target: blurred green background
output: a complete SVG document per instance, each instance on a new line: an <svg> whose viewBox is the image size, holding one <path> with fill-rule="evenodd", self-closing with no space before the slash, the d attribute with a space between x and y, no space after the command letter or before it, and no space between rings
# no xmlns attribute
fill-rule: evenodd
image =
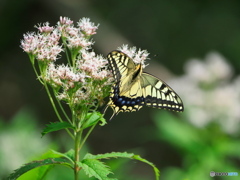
<svg viewBox="0 0 240 180"><path fill-rule="evenodd" d="M39 157L51 147L63 152L73 147L65 132L53 133L42 138L40 133L45 124L57 120L44 89L36 78L28 58L19 46L24 33L35 30L34 25L48 21L51 25L55 25L60 16L67 16L76 22L82 17L88 17L95 23L100 25L97 34L93 36L95 43L94 48L96 52L105 55L123 44L149 50L151 59L146 71L151 73L163 79L175 89L183 99L186 109L184 113L179 114L148 108L144 108L136 113L121 113L104 127L97 127L90 137L86 149L93 154L117 151L124 151L133 152L153 162L161 170L161 179L205 179L231 179L228 177L209 177L210 171L223 172L238 172L239 176L230 178L236 180L240 175L240 136L239 129L240 116L238 112L240 107L239 83L240 61L240 1L234 0L191 1L187 0L155 0L151 1L135 0L129 1L125 0L119 1L107 0L103 1L93 0L34 0L0 0L1 39L0 44L0 153L0 179L24 163ZM186 64L193 58L198 58L204 62L206 55L212 51L217 52L225 58L224 62L230 67L232 74L230 78L216 79L212 84L201 82L197 92L212 92L217 88L235 85L232 91L224 91L228 99L234 98L234 102L225 108L232 107L236 108L236 114L232 118L231 114L221 119L211 114L222 112L221 109L216 108L212 111L212 106L208 106L215 97L214 93L208 98L204 97L206 107L200 106L194 107L213 118L200 127L192 122L193 108L195 92L188 94L193 99L186 98L185 90L192 85L179 78L191 75L186 72ZM154 179L152 169L140 162L120 160L107 161L113 167L116 177L129 180ZM50 173L48 179L72 179L71 172L58 169ZM234 119L234 131L226 131L223 127L232 119ZM226 99L220 97L220 104L225 104ZM174 83L174 79L181 82L181 86ZM211 88L202 88L202 84L207 85ZM201 122L200 115L196 113L197 119ZM216 70L221 75L221 70L216 66ZM106 117L110 117L110 109Z"/></svg>

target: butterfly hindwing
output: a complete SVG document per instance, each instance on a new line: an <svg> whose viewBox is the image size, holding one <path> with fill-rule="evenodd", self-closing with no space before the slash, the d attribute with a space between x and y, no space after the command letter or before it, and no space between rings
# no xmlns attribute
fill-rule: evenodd
<svg viewBox="0 0 240 180"><path fill-rule="evenodd" d="M142 88L145 105L151 107L165 109L176 111L183 111L183 105L182 101L175 91L169 86L164 82L156 77L148 73L144 72L141 76L141 86Z"/></svg>
<svg viewBox="0 0 240 180"><path fill-rule="evenodd" d="M120 112L131 112L139 110L143 105L144 104L144 100L143 96L133 96L125 95L121 95L119 89L120 89L119 87L120 83L117 83L112 89L110 96L110 100L108 104L108 105L112 107L114 111L114 114L118 114Z"/></svg>

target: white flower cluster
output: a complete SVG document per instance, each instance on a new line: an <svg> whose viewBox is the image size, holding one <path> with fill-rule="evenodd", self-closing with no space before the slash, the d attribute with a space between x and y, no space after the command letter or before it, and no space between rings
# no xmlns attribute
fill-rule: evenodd
<svg viewBox="0 0 240 180"><path fill-rule="evenodd" d="M93 46L93 42L89 37L95 34L98 27L98 24L96 27L92 21L91 23L89 18L84 18L80 19L78 23L78 27L74 27L73 23L74 22L67 18L60 18L60 22L58 22L58 27L57 27L61 33L63 37L63 39L66 39L66 41L68 48L72 49L77 48L75 49L84 48L89 48L92 44Z"/></svg>
<svg viewBox="0 0 240 180"><path fill-rule="evenodd" d="M149 53L145 50L143 50L139 49L138 52L136 47L133 47L129 48L128 45L123 45L122 47L118 48L118 50L126 54L131 58L132 58L135 63L138 64L142 64L143 68L145 68L146 67L145 62L146 59L147 61Z"/></svg>
<svg viewBox="0 0 240 180"><path fill-rule="evenodd" d="M99 25L95 26L94 23L90 22L90 19L88 18L82 18L78 23L78 27L87 35L89 36L97 33L96 32L96 31Z"/></svg>
<svg viewBox="0 0 240 180"><path fill-rule="evenodd" d="M103 101L103 98L109 95L110 85L112 82L111 74L107 69L107 60L101 56L88 51L93 43L91 36L95 34L98 27L87 18L80 19L75 28L72 20L65 17L60 17L60 21L58 22L56 27L51 27L48 22L37 26L38 33L28 33L24 35L24 38L21 42L21 46L24 51L29 54L32 63L35 69L34 60L38 62L44 62L38 64L39 66L40 73L38 74L42 82L47 82L53 89L58 99L63 100L72 107L84 104L84 105L89 104L93 106L96 101L98 102ZM60 57L61 52L65 53L68 60L67 65L63 64L60 65L56 60ZM31 57L35 58L32 60Z"/></svg>
<svg viewBox="0 0 240 180"><path fill-rule="evenodd" d="M210 52L206 57L205 61L194 59L191 60L186 64L185 69L186 74L179 78L173 79L174 89L179 93L183 100L186 108L186 112L188 120L193 124L198 127L203 127L213 122L219 124L225 132L230 133L235 133L239 131L240 125L240 76L232 80L233 71L232 67L228 64L226 59L216 52Z"/></svg>
<svg viewBox="0 0 240 180"><path fill-rule="evenodd" d="M21 46L24 51L30 54L35 56L36 59L40 61L56 61L59 55L63 50L61 46L59 44L60 36L57 30L52 30L52 32L51 33L43 34L39 33L37 34L33 32L31 33L24 34L24 40L21 41ZM44 29L46 28L42 28L41 31Z"/></svg>
<svg viewBox="0 0 240 180"><path fill-rule="evenodd" d="M56 67L57 66L53 63L50 63L48 67L46 77L42 77L53 86L56 87L65 87L66 89L67 90L75 87L75 83L85 83L85 78L87 78L90 76L87 76L83 73L85 72L74 72L74 70L73 68L66 65L59 65Z"/></svg>
<svg viewBox="0 0 240 180"><path fill-rule="evenodd" d="M84 49L82 51L81 49L82 57L78 62L77 60L77 64L78 68L84 71L92 77L96 79L100 79L101 80L105 78L106 76L110 77L111 76L109 70L108 72L106 68L103 69L103 67L107 66L108 61L101 56L102 55L97 55L93 52L89 52Z"/></svg>

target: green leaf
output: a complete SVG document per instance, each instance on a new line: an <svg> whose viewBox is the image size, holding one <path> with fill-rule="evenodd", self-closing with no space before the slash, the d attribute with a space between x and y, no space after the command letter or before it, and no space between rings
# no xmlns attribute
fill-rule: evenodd
<svg viewBox="0 0 240 180"><path fill-rule="evenodd" d="M152 163L145 159L144 159L138 155L135 155L131 158L138 160L147 164L151 166L152 166L153 169L155 173L156 180L159 180L160 174L160 172L158 168Z"/></svg>
<svg viewBox="0 0 240 180"><path fill-rule="evenodd" d="M37 168L31 170L24 174L20 177L17 179L21 180L30 179L38 180L42 180L47 174L54 166L55 165L44 165L46 166L41 166ZM74 163L71 157L72 151L75 152L72 150L71 150L65 153L61 153L54 150L50 150L48 151L42 155L40 159L57 158L61 158L63 157L68 159L73 165Z"/></svg>
<svg viewBox="0 0 240 180"><path fill-rule="evenodd" d="M137 160L145 163L151 166L152 166L153 169L155 174L156 180L159 180L160 172L158 168L152 163L145 159L144 159L138 155L134 155L133 153L121 152L114 152L110 153L107 153L103 154L93 155L89 153L87 153L84 157L84 159L101 159L118 158L128 158Z"/></svg>
<svg viewBox="0 0 240 180"><path fill-rule="evenodd" d="M84 159L80 162L78 162L78 165L83 168L83 169L88 176L90 177L94 177L98 179L99 180L116 180L118 179L109 178L108 175L112 173L109 169L109 167L107 166L102 162L96 159Z"/></svg>
<svg viewBox="0 0 240 180"><path fill-rule="evenodd" d="M19 180L33 179L36 180L43 180L51 169L53 169L54 165L47 165L43 166L40 167L36 168L35 168L25 173L18 178L16 179Z"/></svg>
<svg viewBox="0 0 240 180"><path fill-rule="evenodd" d="M52 157L64 157L74 164L74 157L75 151L72 149L71 148L68 152L64 153L58 152L54 150L51 150L51 153Z"/></svg>
<svg viewBox="0 0 240 180"><path fill-rule="evenodd" d="M72 129L74 128L70 123L66 122L57 122L49 124L48 124L44 129L42 133L41 132L42 136L43 136L48 133L55 131L62 130L60 129L72 128Z"/></svg>
<svg viewBox="0 0 240 180"><path fill-rule="evenodd" d="M84 159L101 159L116 158L131 158L135 155L133 153L121 152L112 152L110 153L101 154L93 155L89 153L87 153L84 157Z"/></svg>
<svg viewBox="0 0 240 180"><path fill-rule="evenodd" d="M98 122L99 121L103 122L99 125L104 126L106 124L107 124L105 119L103 117L101 113L99 112L95 112L97 111L90 113L87 114L86 118L87 120L85 124L84 122L83 129L85 129L92 126Z"/></svg>
<svg viewBox="0 0 240 180"><path fill-rule="evenodd" d="M69 164L67 159L63 158L48 158L50 159L45 159L37 161L34 161L24 165L18 169L15 170L14 173L13 173L6 179L10 180L14 180L16 179L25 173L33 169L41 166L50 165L64 165L69 167L72 168L71 164Z"/></svg>
<svg viewBox="0 0 240 180"><path fill-rule="evenodd" d="M71 148L68 152L64 153L66 158L73 160L71 161L74 162L75 158L75 151L72 149Z"/></svg>

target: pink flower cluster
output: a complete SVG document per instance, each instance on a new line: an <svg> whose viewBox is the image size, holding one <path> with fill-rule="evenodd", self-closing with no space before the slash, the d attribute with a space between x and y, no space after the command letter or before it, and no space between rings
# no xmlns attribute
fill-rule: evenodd
<svg viewBox="0 0 240 180"><path fill-rule="evenodd" d="M94 23L90 22L90 19L88 18L82 18L78 23L78 27L87 35L89 36L97 33L96 32L96 31L99 25L95 26Z"/></svg>
<svg viewBox="0 0 240 180"><path fill-rule="evenodd" d="M46 62L44 63L38 63L40 72L37 76L40 76L41 82L47 82L54 90L57 94L57 98L64 101L73 107L75 103L76 107L81 104L92 104L88 102L97 102L94 100L103 101L103 98L109 95L110 85L112 82L111 74L107 69L107 60L100 55L97 55L93 52L88 51L93 43L91 36L95 34L98 27L91 22L89 18L83 18L79 20L76 27L74 26L73 21L66 17L60 17L60 20L55 27L50 26L48 22L37 26L38 31L36 34L35 32L24 34L23 39L21 42L21 46L24 51L30 55L28 56L35 58L31 61L35 69L35 59L38 62ZM59 64L56 60L61 57L59 53L65 53L68 60L68 64Z"/></svg>
<svg viewBox="0 0 240 180"><path fill-rule="evenodd" d="M102 55L97 55L93 52L89 52L84 49L82 50L81 51L82 55L82 59L80 59L77 63L78 68L84 71L88 74L93 78L95 79L99 79L101 80L105 78L105 77L109 77L111 76L109 72L105 67L107 66L108 61L101 56Z"/></svg>
<svg viewBox="0 0 240 180"><path fill-rule="evenodd" d="M33 33L35 32L24 34L24 38L21 42L21 46L23 50L29 54L33 55L37 60L42 61L56 61L59 55L63 50L59 43L60 36L58 32L59 31L53 30L50 32L45 34L39 33ZM45 27L41 28L40 28L43 33L44 28ZM48 29L44 29L48 31L50 30Z"/></svg>
<svg viewBox="0 0 240 180"><path fill-rule="evenodd" d="M62 64L57 66L53 63L50 63L48 67L46 76L44 77L46 81L48 81L52 86L57 87L63 87L67 90L76 86L75 83L85 83L85 78L86 78L90 77L84 74L86 73L82 72L74 72L74 70L73 68Z"/></svg>
<svg viewBox="0 0 240 180"><path fill-rule="evenodd" d="M58 24L58 28L62 35L64 40L66 40L67 45L69 49L89 48L92 44L93 46L93 42L89 37L95 34L98 27L98 24L96 27L92 21L91 23L89 18L84 18L80 19L78 23L78 27L74 27L73 23L74 22L69 19L60 17L60 21Z"/></svg>
<svg viewBox="0 0 240 180"><path fill-rule="evenodd" d="M149 53L145 50L143 50L139 49L138 52L136 47L133 47L129 48L128 45L124 45L121 47L117 49L120 51L121 51L126 54L131 58L132 58L135 63L138 64L142 64L144 69L147 65L145 64L145 60L149 59L148 58Z"/></svg>
<svg viewBox="0 0 240 180"><path fill-rule="evenodd" d="M98 27L98 25L96 26L91 22L89 18L84 18L80 19L78 23L78 28L74 27L73 21L68 18L64 17L60 17L60 21L58 22L56 27L49 26L48 21L41 26L35 27L38 29L38 33L30 33L24 34L23 40L21 42L21 48L27 53L35 56L36 59L42 61L46 60L47 61L56 61L63 49L60 41L60 37L64 41L69 49L83 49L81 48L89 49L94 42L88 37L95 34Z"/></svg>

